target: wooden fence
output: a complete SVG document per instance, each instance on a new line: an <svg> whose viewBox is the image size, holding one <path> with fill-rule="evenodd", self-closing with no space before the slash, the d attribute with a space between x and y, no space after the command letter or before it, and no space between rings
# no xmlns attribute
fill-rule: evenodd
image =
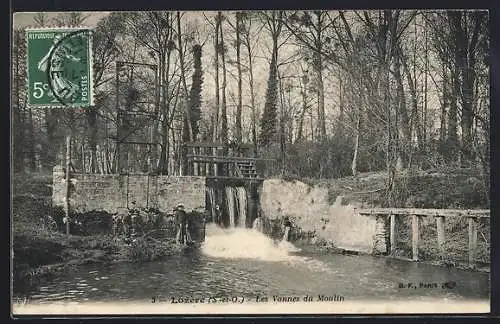
<svg viewBox="0 0 500 324"><path fill-rule="evenodd" d="M490 210L469 210L447 209L426 209L404 208L374 208L370 209L364 209L358 210L359 215L372 216L385 216L390 218L390 246L391 254L394 253L397 247L397 223L399 217L411 217L412 260L419 261L419 225L422 217L434 217L436 222L437 238L438 248L442 254L445 252L444 247L446 239L445 232L445 224L446 218L457 217L467 217L468 221L468 261L470 266L474 267L477 245L477 239L478 235L477 223L480 218L490 218Z"/></svg>

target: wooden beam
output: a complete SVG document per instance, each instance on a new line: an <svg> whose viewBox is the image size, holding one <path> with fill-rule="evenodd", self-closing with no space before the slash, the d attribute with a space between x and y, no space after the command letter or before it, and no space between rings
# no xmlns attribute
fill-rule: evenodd
<svg viewBox="0 0 500 324"><path fill-rule="evenodd" d="M222 142L203 142L199 141L201 142L190 142L183 144L187 147L206 147L211 148L213 147L220 148L228 147L231 146ZM245 149L249 149L253 147L253 144L242 143L237 145L237 148Z"/></svg>
<svg viewBox="0 0 500 324"><path fill-rule="evenodd" d="M263 181L266 179L264 178L256 178L244 177L226 176L207 176L206 179L215 180L235 180L254 181Z"/></svg>
<svg viewBox="0 0 500 324"><path fill-rule="evenodd" d="M440 252L442 257L444 256L445 234L445 217L443 216L436 216L435 218L436 220L437 234L438 248Z"/></svg>
<svg viewBox="0 0 500 324"><path fill-rule="evenodd" d="M361 215L367 215L367 216L380 214L384 214L388 215L393 214L408 216L414 215L425 216L435 216L456 217L463 216L481 218L490 218L490 210L472 210L450 209L430 209L408 208L372 208L370 209L358 209L357 212Z"/></svg>
<svg viewBox="0 0 500 324"><path fill-rule="evenodd" d="M256 161L277 161L274 159L261 158L239 157L223 156L209 155L187 154L186 157L194 161L201 162L235 162Z"/></svg>
<svg viewBox="0 0 500 324"><path fill-rule="evenodd" d="M187 143L184 143L184 146L189 147L201 147L218 148L222 148L225 146L227 146L222 142L191 142Z"/></svg>
<svg viewBox="0 0 500 324"><path fill-rule="evenodd" d="M396 232L397 226L397 215L393 214L391 214L390 217L390 241L391 251L391 255L393 255L396 250L397 246L397 230Z"/></svg>
<svg viewBox="0 0 500 324"><path fill-rule="evenodd" d="M70 174L71 160L71 136L68 135L66 138L66 167L65 200L65 206L66 230L66 234L69 235L70 233L70 178L71 172Z"/></svg>
<svg viewBox="0 0 500 324"><path fill-rule="evenodd" d="M469 217L468 220L468 238L469 238L468 242L469 262L469 266L474 267L475 265L475 259L477 244L477 224L476 219L472 218L474 217Z"/></svg>
<svg viewBox="0 0 500 324"><path fill-rule="evenodd" d="M419 236L419 216L417 215L412 215L412 259L417 262L419 258L418 254Z"/></svg>

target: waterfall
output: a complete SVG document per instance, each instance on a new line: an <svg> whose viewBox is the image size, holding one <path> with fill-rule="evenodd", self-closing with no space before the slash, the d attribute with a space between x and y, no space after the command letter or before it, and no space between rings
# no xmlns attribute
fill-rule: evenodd
<svg viewBox="0 0 500 324"><path fill-rule="evenodd" d="M233 188L228 186L229 187L225 187L226 198L226 202L229 218L229 227L234 229L235 225L235 207L234 194L234 190Z"/></svg>
<svg viewBox="0 0 500 324"><path fill-rule="evenodd" d="M221 220L217 219L216 209L216 205L217 203L215 197L215 191L213 187L207 187L207 192L209 200L211 214L212 216L212 220L215 224L216 223L219 221Z"/></svg>
<svg viewBox="0 0 500 324"><path fill-rule="evenodd" d="M247 210L247 193L245 187L232 187L228 186L225 187L226 201L227 210L229 218L229 227L232 228L238 227L242 228L246 228Z"/></svg>
<svg viewBox="0 0 500 324"><path fill-rule="evenodd" d="M238 227L242 228L246 228L247 210L247 193L245 187L236 187L235 189L237 205L238 219Z"/></svg>

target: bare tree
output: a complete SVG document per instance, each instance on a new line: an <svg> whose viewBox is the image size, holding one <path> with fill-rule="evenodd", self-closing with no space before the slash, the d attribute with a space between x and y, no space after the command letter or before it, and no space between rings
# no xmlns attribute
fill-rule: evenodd
<svg viewBox="0 0 500 324"><path fill-rule="evenodd" d="M261 127L260 140L261 144L265 146L272 142L276 141L277 125L278 117L277 112L278 90L278 50L279 46L278 41L283 28L283 11L272 11L270 12L262 12L261 17L272 39L272 44L271 59L269 65L269 74L266 93L266 99L263 114L261 120Z"/></svg>
<svg viewBox="0 0 500 324"><path fill-rule="evenodd" d="M328 12L319 10L311 12L307 11L300 12L296 12L288 16L284 20L284 24L302 45L307 47L312 53L312 66L316 75L316 83L318 94L318 115L320 139L326 140L325 102L323 72L324 66L324 53L331 40L327 33L334 21L329 19Z"/></svg>

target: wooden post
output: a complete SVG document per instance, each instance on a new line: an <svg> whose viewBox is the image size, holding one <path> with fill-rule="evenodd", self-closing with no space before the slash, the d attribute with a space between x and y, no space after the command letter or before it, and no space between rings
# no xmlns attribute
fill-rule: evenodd
<svg viewBox="0 0 500 324"><path fill-rule="evenodd" d="M468 217L468 232L469 242L468 246L469 254L469 266L474 267L475 265L475 258L477 243L477 226L476 219L472 217Z"/></svg>
<svg viewBox="0 0 500 324"><path fill-rule="evenodd" d="M214 162L213 164L214 176L217 176L218 175L217 168L218 164ZM213 150L213 154L214 156L218 156L217 147L214 147Z"/></svg>
<svg viewBox="0 0 500 324"><path fill-rule="evenodd" d="M205 175L208 176L211 174L210 171L210 163L205 162L204 164L205 168ZM211 149L210 147L206 147L205 150L205 155L210 155L212 150Z"/></svg>
<svg viewBox="0 0 500 324"><path fill-rule="evenodd" d="M412 257L413 261L418 261L418 255L419 235L419 216L417 215L412 215Z"/></svg>
<svg viewBox="0 0 500 324"><path fill-rule="evenodd" d="M397 220L397 215L391 213L390 216L390 236L391 254L392 254L396 251L397 243L397 234L396 230L397 226L396 222Z"/></svg>
<svg viewBox="0 0 500 324"><path fill-rule="evenodd" d="M445 217L443 216L436 216L437 235L438 247L442 257L444 256L445 232Z"/></svg>
<svg viewBox="0 0 500 324"><path fill-rule="evenodd" d="M70 205L69 201L70 197L70 178L71 156L71 136L68 135L66 138L66 175L65 206L66 228L66 234L69 235L70 233Z"/></svg>
<svg viewBox="0 0 500 324"><path fill-rule="evenodd" d="M197 162L193 162L190 166L191 169L192 167L192 171L191 175L198 176L198 164ZM192 150L192 154L198 155L198 149L197 147L193 147Z"/></svg>

